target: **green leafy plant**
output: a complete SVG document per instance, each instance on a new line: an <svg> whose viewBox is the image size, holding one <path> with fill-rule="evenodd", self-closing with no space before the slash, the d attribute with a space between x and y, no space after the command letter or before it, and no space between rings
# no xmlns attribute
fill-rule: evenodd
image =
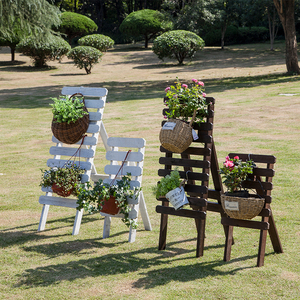
<svg viewBox="0 0 300 300"><path fill-rule="evenodd" d="M177 76L177 80L174 85L169 86L165 90L166 93L165 104L169 108L169 112L165 112L168 118L176 118L181 119L184 121L188 121L188 118L193 116L194 111L196 110L196 115L194 123L201 123L207 115L207 111L208 103L206 99L206 95L203 91L204 83L193 78L190 87L186 84L181 84Z"/></svg>
<svg viewBox="0 0 300 300"><path fill-rule="evenodd" d="M73 193L75 196L77 193L77 187L79 183L80 185L81 180L81 176L85 171L75 164L69 163L62 167L57 167L51 168L47 170L41 169L42 173L41 181L39 186L48 187L52 187L54 183L57 187L63 188L63 194Z"/></svg>
<svg viewBox="0 0 300 300"><path fill-rule="evenodd" d="M78 40L78 44L82 46L88 46L93 47L97 49L102 52L106 52L109 48L112 48L114 44L114 39L113 41L110 37L100 34L94 34L92 35L84 36Z"/></svg>
<svg viewBox="0 0 300 300"><path fill-rule="evenodd" d="M81 69L84 68L87 74L91 74L91 70L94 64L98 63L101 58L103 55L103 53L97 49L93 47L87 46L78 46L69 51L67 55L68 58L73 60L75 65L76 66Z"/></svg>
<svg viewBox="0 0 300 300"><path fill-rule="evenodd" d="M58 59L60 60L63 56L67 54L71 48L69 44L62 38L54 35L51 39L37 40L32 36L29 37L24 39L17 45L17 50L25 55L30 57L33 61L35 67L45 67L47 61L51 61Z"/></svg>
<svg viewBox="0 0 300 300"><path fill-rule="evenodd" d="M242 187L242 182L246 180L248 175L253 173L253 169L255 166L254 162L251 160L244 162L240 159L239 160L239 156L235 156L232 160L227 156L225 161L220 169L220 173L222 177L222 179L224 179L223 183L224 183L229 193L232 193L244 190L245 191L247 191L247 189Z"/></svg>
<svg viewBox="0 0 300 300"><path fill-rule="evenodd" d="M169 58L171 59L176 58L181 65L185 58L192 58L196 51L200 50L204 47L204 43L203 39L194 33L189 31L181 30L175 30L166 32L161 35L154 40L152 50L157 55L159 59Z"/></svg>
<svg viewBox="0 0 300 300"><path fill-rule="evenodd" d="M89 182L85 184L80 184L78 188L77 202L78 206L77 209L79 210L83 208L86 211L90 213L101 211L106 200L108 200L111 196L115 197L115 200L119 209L119 213L125 216L121 219L128 227L132 226L133 230L137 228L137 223L135 219L130 219L129 214L131 207L128 203L128 198L137 199L141 188L137 188L131 189L130 185L131 181L130 173L127 173L127 175L123 176L121 180L116 180L115 184L111 185L107 183L103 183L103 180L101 179L92 186Z"/></svg>
<svg viewBox="0 0 300 300"><path fill-rule="evenodd" d="M83 117L83 116L88 114L89 113L84 110L83 111L84 103L77 97L73 98L69 98L66 96L62 96L58 98L50 98L55 102L49 105L53 106L52 107L53 119L54 117L54 122L59 123L66 122L69 124L72 122L76 122L78 119Z"/></svg>
<svg viewBox="0 0 300 300"><path fill-rule="evenodd" d="M177 169L176 169L172 171L171 170L170 175L167 175L160 180L154 188L154 192L156 196L156 198L159 198L160 196L164 196L169 192L180 186L182 179L181 181L179 173Z"/></svg>

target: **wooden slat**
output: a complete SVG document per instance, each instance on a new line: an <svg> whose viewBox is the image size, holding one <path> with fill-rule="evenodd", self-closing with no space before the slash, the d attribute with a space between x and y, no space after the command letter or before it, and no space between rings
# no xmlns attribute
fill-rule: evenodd
<svg viewBox="0 0 300 300"><path fill-rule="evenodd" d="M184 188L187 193L198 194L207 194L208 192L208 188L206 186L194 185L186 184Z"/></svg>
<svg viewBox="0 0 300 300"><path fill-rule="evenodd" d="M219 200L220 199L221 191L211 190L213 189L208 189L208 198Z"/></svg>
<svg viewBox="0 0 300 300"><path fill-rule="evenodd" d="M249 156L254 162L259 163L263 163L274 164L276 161L276 157L271 155L263 155L245 154L235 153L231 153L230 152L229 157L232 158L236 156L240 156L238 157L244 161L245 161L249 160Z"/></svg>
<svg viewBox="0 0 300 300"><path fill-rule="evenodd" d="M99 112L89 112L89 117L90 121L100 121L102 118L102 114Z"/></svg>
<svg viewBox="0 0 300 300"><path fill-rule="evenodd" d="M274 177L275 173L276 172L272 169L258 168L253 168L253 175L260 176L270 177Z"/></svg>
<svg viewBox="0 0 300 300"><path fill-rule="evenodd" d="M223 217L221 220L221 224L227 226L233 226L250 228L255 229L264 230L268 230L269 228L269 223L267 222L261 222L249 220L244 220L234 219Z"/></svg>
<svg viewBox="0 0 300 300"><path fill-rule="evenodd" d="M124 161L125 158L127 154L127 151L108 151L106 154L106 159L109 160L120 161L120 162ZM143 153L139 152L130 152L127 157L126 160L126 161L135 162L140 162L144 160L144 156Z"/></svg>
<svg viewBox="0 0 300 300"><path fill-rule="evenodd" d="M192 147L192 146L188 148L181 154L199 155L201 155L210 156L211 152L211 150L210 148ZM163 153L172 153L171 151L167 150L161 146L160 147L160 151Z"/></svg>
<svg viewBox="0 0 300 300"><path fill-rule="evenodd" d="M201 134L198 134L198 139L193 141L193 142L198 143L212 143L212 137L211 135L203 134L199 133Z"/></svg>
<svg viewBox="0 0 300 300"><path fill-rule="evenodd" d="M262 187L265 190L272 190L273 188L273 184L270 182L266 182L250 181L244 181L242 184L242 186L246 188L253 189L262 190Z"/></svg>
<svg viewBox="0 0 300 300"><path fill-rule="evenodd" d="M52 146L51 148L50 146L50 151L49 151L51 155L57 155L68 156L70 157L74 155L77 150L76 148L72 148L62 147ZM94 157L94 150L92 149L80 149L80 157L85 158L90 158ZM79 156L79 152L78 150L78 154Z"/></svg>
<svg viewBox="0 0 300 300"><path fill-rule="evenodd" d="M156 206L156 212L158 213L172 215L176 216L193 218L198 219L205 219L206 217L206 213L202 211L192 210L182 209L176 210L172 207L158 206Z"/></svg>
<svg viewBox="0 0 300 300"><path fill-rule="evenodd" d="M87 133L98 133L100 129L100 126L96 124L91 124L90 122L88 129L87 128Z"/></svg>
<svg viewBox="0 0 300 300"><path fill-rule="evenodd" d="M186 172L182 171L179 171L180 178L192 180L196 180L205 181L209 179L209 174L205 173L201 173L189 172L188 174L188 178L186 178ZM171 172L171 170L165 169L159 169L158 171L158 175L162 177L166 177L165 176L170 174Z"/></svg>
<svg viewBox="0 0 300 300"><path fill-rule="evenodd" d="M131 180L130 185L131 189L134 189L136 186L137 188L141 187L141 182L135 180ZM104 179L103 182L108 184L112 184L110 183L115 179L111 179L107 178L108 179ZM96 178L98 177L93 177Z"/></svg>
<svg viewBox="0 0 300 300"><path fill-rule="evenodd" d="M48 167L63 167L68 161L69 160L55 159L48 159L47 164ZM75 164L85 170L90 170L92 168L92 164L90 162L80 161L76 160L78 161L75 161Z"/></svg>
<svg viewBox="0 0 300 300"><path fill-rule="evenodd" d="M223 212L223 208L222 208L221 204L217 203L219 202L214 202L208 201L207 204L207 211L209 211L221 213Z"/></svg>
<svg viewBox="0 0 300 300"><path fill-rule="evenodd" d="M42 204L52 205L66 207L73 208L78 208L77 199L65 198L61 197L45 196L40 196L39 199L39 203Z"/></svg>
<svg viewBox="0 0 300 300"><path fill-rule="evenodd" d="M119 175L126 175L127 173L131 173L131 176L141 176L142 174L142 168L137 166L124 166L122 170ZM116 175L118 172L120 168L120 165L106 165L104 169L104 172L107 174L111 174Z"/></svg>
<svg viewBox="0 0 300 300"><path fill-rule="evenodd" d="M97 143L97 139L96 137L92 137L86 136L84 140L83 145L92 146L96 145ZM56 143L60 143L60 141L56 138L53 136L52 137L52 142ZM76 145L80 145L82 140L82 139L76 143Z"/></svg>
<svg viewBox="0 0 300 300"><path fill-rule="evenodd" d="M159 158L159 163L162 164L166 165L183 166L187 167L204 168L209 168L210 164L210 162L208 161L194 160L188 159L184 159L169 157L163 157Z"/></svg>
<svg viewBox="0 0 300 300"><path fill-rule="evenodd" d="M84 95L85 96L104 97L105 96L109 93L108 92L106 88L87 87L80 86L82 87L72 87L66 86L62 88L62 92L60 92L64 95L71 95L75 93L80 93Z"/></svg>
<svg viewBox="0 0 300 300"><path fill-rule="evenodd" d="M112 147L118 147L137 148L141 148L145 147L146 143L145 139L141 138L127 138L113 137L109 137L107 141L108 145Z"/></svg>

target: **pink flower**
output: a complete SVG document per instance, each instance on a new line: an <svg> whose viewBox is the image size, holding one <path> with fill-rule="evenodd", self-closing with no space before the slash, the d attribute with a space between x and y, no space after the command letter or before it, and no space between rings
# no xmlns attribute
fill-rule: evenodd
<svg viewBox="0 0 300 300"><path fill-rule="evenodd" d="M204 86L204 84L201 80L200 82L199 80L198 85L203 86Z"/></svg>
<svg viewBox="0 0 300 300"><path fill-rule="evenodd" d="M206 97L206 93L202 92L204 93L202 93L203 97Z"/></svg>
<svg viewBox="0 0 300 300"><path fill-rule="evenodd" d="M231 157L227 156L225 158L226 161L230 160L230 158Z"/></svg>
<svg viewBox="0 0 300 300"><path fill-rule="evenodd" d="M239 160L239 156L236 156L233 158Z"/></svg>
<svg viewBox="0 0 300 300"><path fill-rule="evenodd" d="M233 169L234 167L234 163L231 161L229 160L225 162L224 165L226 168Z"/></svg>
<svg viewBox="0 0 300 300"><path fill-rule="evenodd" d="M188 85L186 84L182 84L183 89L184 88L188 88Z"/></svg>
<svg viewBox="0 0 300 300"><path fill-rule="evenodd" d="M165 119L167 119L167 116L164 116Z"/></svg>
<svg viewBox="0 0 300 300"><path fill-rule="evenodd" d="M167 87L165 90L165 92L169 91L170 89L170 87Z"/></svg>
<svg viewBox="0 0 300 300"><path fill-rule="evenodd" d="M196 79L192 79L193 82L196 83L199 81Z"/></svg>

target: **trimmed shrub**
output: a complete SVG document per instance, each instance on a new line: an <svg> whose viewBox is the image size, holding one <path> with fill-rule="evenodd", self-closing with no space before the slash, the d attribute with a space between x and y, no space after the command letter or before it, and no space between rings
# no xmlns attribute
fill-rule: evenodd
<svg viewBox="0 0 300 300"><path fill-rule="evenodd" d="M97 49L93 47L87 46L78 46L72 49L71 49L67 55L68 58L73 60L75 65L76 66L81 69L84 68L87 74L91 74L91 68L92 68L94 64L98 63L101 58L103 54L102 52Z"/></svg>
<svg viewBox="0 0 300 300"><path fill-rule="evenodd" d="M61 15L61 20L62 22L58 29L59 32L64 33L68 36L69 44L71 44L71 40L76 37L78 36L82 36L93 33L93 32L97 31L98 27L94 21L86 16L77 13L71 12L63 12Z"/></svg>
<svg viewBox="0 0 300 300"><path fill-rule="evenodd" d="M112 48L114 44L114 39L113 41L110 37L100 34L92 34L94 35L89 35L81 38L78 40L78 44L82 46L90 46L95 48L101 51L101 52L105 52L110 48Z"/></svg>
<svg viewBox="0 0 300 300"><path fill-rule="evenodd" d="M35 67L43 67L47 66L46 62L57 59L61 60L61 58L69 52L71 48L69 44L62 38L57 36L53 36L50 40L44 41L38 41L33 37L29 37L22 40L17 46L17 50L23 54L30 57L33 61Z"/></svg>
<svg viewBox="0 0 300 300"><path fill-rule="evenodd" d="M204 43L203 39L194 33L189 31L179 30L170 31L165 33L158 37L154 40L152 50L157 55L159 59L170 58L176 58L181 65L185 58L192 58L196 51L200 50L204 47Z"/></svg>

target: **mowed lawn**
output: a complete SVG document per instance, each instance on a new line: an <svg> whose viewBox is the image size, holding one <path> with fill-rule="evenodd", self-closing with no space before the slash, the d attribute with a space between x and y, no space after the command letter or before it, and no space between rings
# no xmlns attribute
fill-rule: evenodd
<svg viewBox="0 0 300 300"><path fill-rule="evenodd" d="M49 62L49 67L44 69L34 69L28 57L17 54L15 63L11 64L9 49L5 48L0 49L0 244L0 299L228 299L300 299L300 184L299 180L300 170L300 76L285 76L284 43L277 43L274 51L270 51L268 44L241 45L226 47L225 51L208 47L196 54L195 58L181 66L170 60L160 62L150 49L146 50L140 45L118 45L104 55L103 60L92 69L92 74L86 75L84 70L77 69L66 57L60 62ZM270 239L267 239L265 262L264 267L256 268L259 234L257 229L234 228L235 244L232 248L231 260L224 263L223 258L225 237L219 214L209 211L207 217L204 256L196 259L196 230L194 220L170 216L166 250L158 251L160 216L154 210L158 203L152 192L152 188L159 179L157 172L159 168L159 134L162 118L164 89L177 78L188 84L193 77L205 82L206 93L216 99L214 127L214 139L220 165L229 152L276 155L272 210L284 252L280 254L274 253ZM50 97L57 97L63 86L87 86L108 88L108 95L103 120L109 136L145 138L147 144L143 180L143 190L153 231L145 231L140 217L136 241L128 244L128 230L120 219L113 219L110 238L102 240L103 218L99 214L93 215L84 214L79 234L75 236L71 235L76 210L51 206L48 217L45 231L37 232L42 206L37 202L41 192L39 185L42 169L46 168L46 161L50 158L49 149L52 145ZM102 171L106 163L104 146L99 141L95 162L98 172Z"/></svg>

